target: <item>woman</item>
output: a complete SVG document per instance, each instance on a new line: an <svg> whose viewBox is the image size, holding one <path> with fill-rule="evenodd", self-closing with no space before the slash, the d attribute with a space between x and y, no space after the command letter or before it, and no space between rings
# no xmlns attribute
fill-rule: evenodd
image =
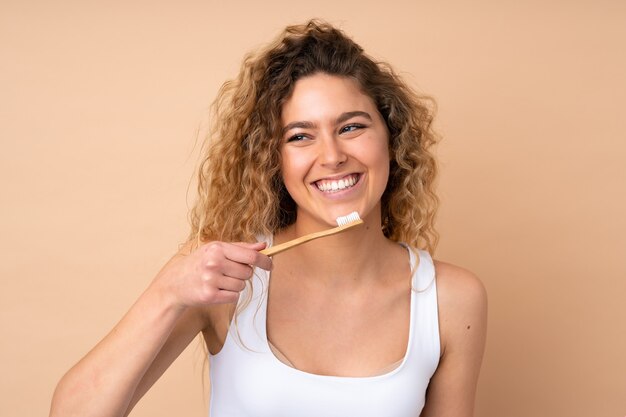
<svg viewBox="0 0 626 417"><path fill-rule="evenodd" d="M200 331L209 351L211 383L211 416L471 416L486 331L486 294L479 280L468 271L430 258L437 241L433 226L437 200L432 188L437 166L429 149L435 142L428 107L385 65L376 63L340 31L323 22L312 21L305 25L288 27L276 42L258 54L248 56L237 79L224 85L215 104L215 127L200 170L198 201L192 212L192 231L188 242L165 266L114 329L59 381L52 403L51 416L124 416L129 411ZM357 211L365 224L270 257L259 252L267 246L335 226L337 218Z"/></svg>

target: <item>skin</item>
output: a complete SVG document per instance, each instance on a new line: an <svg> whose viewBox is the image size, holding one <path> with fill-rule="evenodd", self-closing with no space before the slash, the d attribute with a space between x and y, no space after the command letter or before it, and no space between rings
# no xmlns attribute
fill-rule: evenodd
<svg viewBox="0 0 626 417"><path fill-rule="evenodd" d="M401 359L406 349L409 323L410 271L406 250L385 238L380 227L380 199L387 183L389 172L388 133L384 122L372 100L362 93L354 81L318 73L298 81L290 99L283 106L283 126L295 126L285 131L281 148L282 172L286 188L298 206L297 222L274 238L278 243L312 231L335 226L336 218L356 210L365 222L364 226L299 247L275 257L268 302L268 337L290 360L298 369L317 374L349 376L365 376ZM360 180L352 187L340 192L326 193L318 189L315 182L347 177L356 173Z"/></svg>
<svg viewBox="0 0 626 417"><path fill-rule="evenodd" d="M284 105L282 113L283 126L291 127L285 131L281 148L282 172L285 186L298 206L296 227L300 233L336 226L336 218L356 210L363 218L380 213L380 199L388 181L389 169L388 133L385 123L371 98L361 93L355 81L323 74L319 74L302 79L297 82L291 97ZM342 192L324 193L315 185L315 181L343 178L350 174L359 174L359 182L353 187Z"/></svg>
<svg viewBox="0 0 626 417"><path fill-rule="evenodd" d="M281 150L283 179L288 190L298 205L298 221L273 238L277 244L309 232L335 226L335 218L357 210L365 224L338 235L311 242L276 256L271 260L258 252L265 244L210 242L194 250L185 246L163 267L151 284L112 331L60 380L53 398L50 416L127 416L134 406L200 331L210 352L217 353L223 345L239 294L252 271L251 266L272 270L269 293L267 327L268 337L299 370L323 375L368 376L401 359L405 355L408 338L410 295L410 274L407 250L383 236L380 226L380 198L387 182L389 162L387 129L372 100L362 93L354 81L323 74L317 74L298 81L292 95L283 107L284 136ZM480 281L470 271L435 260L440 324L441 360L428 388L423 417L472 416L476 386L486 335L486 293ZM334 179L357 173L360 182L348 190L330 195L319 191L314 183L321 179Z"/></svg>
<svg viewBox="0 0 626 417"><path fill-rule="evenodd" d="M218 311L236 301L245 281L251 277L252 265L265 269L271 269L271 260L258 252L265 244L210 242L192 251L189 246L182 248L160 271L150 285L111 332L63 376L56 388L52 400L50 416L125 416L199 332L209 328L207 310L214 309Z"/></svg>

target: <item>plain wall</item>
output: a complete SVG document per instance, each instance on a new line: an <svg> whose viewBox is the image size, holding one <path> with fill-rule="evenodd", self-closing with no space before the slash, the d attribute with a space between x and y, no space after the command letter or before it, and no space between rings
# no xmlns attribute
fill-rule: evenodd
<svg viewBox="0 0 626 417"><path fill-rule="evenodd" d="M2 0L0 4L0 231L0 416L46 416L54 387L61 376L117 322L188 233L187 211L194 198L194 185L187 191L197 159L196 136L220 84L235 75L244 54L270 41L285 25L320 16L345 29L373 56L391 63L415 89L433 96L438 102L437 128L443 138L437 152L441 163L439 229L442 237L435 257L466 267L482 277L490 298L488 342L479 385L476 415L485 417L622 416L626 414L626 311L623 300L626 293L626 130L624 106L626 99L626 3L622 1L503 2L323 1L297 3L283 0L260 1L121 2ZM196 340L140 403L133 416L203 416L207 413L202 384L202 350Z"/></svg>

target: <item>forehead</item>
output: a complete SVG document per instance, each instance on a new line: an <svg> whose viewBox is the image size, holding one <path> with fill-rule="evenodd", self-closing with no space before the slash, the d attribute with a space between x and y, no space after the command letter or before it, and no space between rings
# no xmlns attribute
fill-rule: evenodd
<svg viewBox="0 0 626 417"><path fill-rule="evenodd" d="M283 125L298 120L323 120L327 118L334 118L341 113L359 110L369 112L376 112L376 107L372 99L363 92L358 82L351 78L319 73L297 80L291 95L284 104L281 112Z"/></svg>

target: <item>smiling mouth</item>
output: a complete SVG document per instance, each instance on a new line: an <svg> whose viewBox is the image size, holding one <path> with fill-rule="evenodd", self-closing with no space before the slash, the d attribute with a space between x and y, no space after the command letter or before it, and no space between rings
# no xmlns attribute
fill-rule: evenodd
<svg viewBox="0 0 626 417"><path fill-rule="evenodd" d="M337 180L320 180L314 182L315 186L321 191L325 193L333 193L345 190L351 188L358 182L360 178L360 174L351 174Z"/></svg>

